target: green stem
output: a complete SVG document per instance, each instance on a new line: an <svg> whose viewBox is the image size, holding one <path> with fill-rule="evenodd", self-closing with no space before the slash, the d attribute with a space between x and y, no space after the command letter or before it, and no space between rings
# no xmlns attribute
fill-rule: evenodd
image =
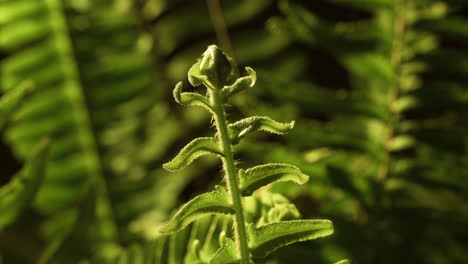
<svg viewBox="0 0 468 264"><path fill-rule="evenodd" d="M385 188L390 176L390 168L392 161L392 156L391 143L396 134L396 129L397 125L400 120L400 115L394 106L399 97L400 87L400 77L402 61L402 53L404 46L404 39L406 31L405 11L404 0L397 0L395 9L393 14L394 18L393 27L393 47L390 55L390 59L393 66L394 72L393 79L389 87L387 96L388 100L388 104L389 117L386 134L384 141L384 156L377 177L378 182L375 200L375 219L371 221L374 228L373 235L373 240L377 247L372 254L372 263L380 263L382 259L382 253L386 248L386 244L382 243L382 237L385 236L385 231L382 227L381 223L385 221L385 214L384 209L386 205L387 194Z"/></svg>
<svg viewBox="0 0 468 264"><path fill-rule="evenodd" d="M229 137L226 118L224 110L222 97L219 91L212 89L208 89L215 113L214 117L217 130L224 157L222 157L223 167L227 177L227 187L232 199L235 212L234 226L236 243L241 259L240 264L251 264L248 243L248 238L246 230L244 213L237 175L233 155L230 138Z"/></svg>
<svg viewBox="0 0 468 264"><path fill-rule="evenodd" d="M384 144L385 153L384 160L378 175L378 180L384 185L388 179L391 160L391 152L390 145L395 133L395 127L399 120L399 113L394 110L394 105L399 96L399 82L401 66L402 52L404 42L405 28L406 25L405 20L405 12L404 1L399 0L396 7L393 29L394 40L393 47L390 59L394 69L394 74L391 86L389 87L388 102L388 106L390 115L388 125L386 138Z"/></svg>

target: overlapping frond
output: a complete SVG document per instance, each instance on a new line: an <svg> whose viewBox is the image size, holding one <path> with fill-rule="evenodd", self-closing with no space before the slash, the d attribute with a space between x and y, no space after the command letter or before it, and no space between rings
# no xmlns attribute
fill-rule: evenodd
<svg viewBox="0 0 468 264"><path fill-rule="evenodd" d="M465 4L440 1L333 1L329 6L354 14L356 18L346 21L322 17L320 12L314 13L299 3L282 0L281 7L285 16L271 20L270 25L273 31L328 55L349 77L349 82L340 84L329 82L328 87L315 75L309 80L290 83L287 79L271 78L265 88L269 89L268 99L280 101L286 98L295 104L294 110L276 109L278 116L289 114L293 119L306 118L288 137L289 148L271 144L259 148L257 153L250 147L244 149L245 153L251 153L251 158L258 157L260 153L270 153L264 159L279 162L287 161L318 177L314 183L323 187L310 186L310 194L321 200L325 211L344 218L336 227L358 229L361 235L370 239L356 243L351 232L336 236L334 244L351 254L350 258L364 263L385 262L425 261L431 264L438 255L456 262L468 257L460 251L463 245L450 238L447 233L459 234L460 221L466 218L465 184L452 185L456 182L466 181L467 155L466 116L467 105L464 73L465 49L454 45L457 41L463 42L466 37L461 29L466 23L457 12ZM330 201L326 189L340 190L337 200L342 201L337 208L326 207ZM409 241L417 241L417 251L408 252L405 248ZM445 241L446 246L434 250L430 241ZM285 250L284 260L288 258L295 249ZM365 254L370 246L377 249L371 254ZM448 248L453 248L453 254L446 255ZM389 256L390 251L403 253ZM284 190L294 194L294 189Z"/></svg>
<svg viewBox="0 0 468 264"><path fill-rule="evenodd" d="M60 224L54 220L47 230L45 236L62 245L51 247L56 250L76 242L71 236L80 225L90 224L87 228L94 230L82 241L94 240L97 244L124 243L134 238L136 234L128 227L145 213L155 208L156 200L143 198L150 196L154 185L154 175L142 156L136 136L144 127L145 118L157 99L151 74L151 66L145 48L138 41L140 33L135 29L136 21L129 8L119 9L116 1L107 1L82 6L55 0L23 1L2 1L0 47L8 55L2 63L1 73L2 79L1 87L3 91L8 91L26 79L34 83L35 89L16 110L5 132L5 138L18 158L23 159L28 156L31 147L44 137L51 137L50 159L47 165L47 174L35 202L35 207L44 214L53 215ZM83 203L96 203L90 213L83 212ZM70 214L69 218L57 213L65 210ZM76 255L80 258L91 252L80 252ZM145 178L146 186L134 179ZM82 222L83 213L92 218ZM87 196L95 197L89 202ZM130 193L135 195L129 200Z"/></svg>

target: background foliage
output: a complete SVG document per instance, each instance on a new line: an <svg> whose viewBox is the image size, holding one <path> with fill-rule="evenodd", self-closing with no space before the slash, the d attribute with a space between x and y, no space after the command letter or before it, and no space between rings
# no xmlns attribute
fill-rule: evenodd
<svg viewBox="0 0 468 264"><path fill-rule="evenodd" d="M236 148L243 168L266 162L287 162L298 166L312 178L307 185L297 186L281 183L270 188L292 200L305 218L323 217L334 221L335 235L324 239L292 245L271 255L271 263L303 263L306 259L319 263L332 263L346 257L356 263L467 263L468 183L468 78L468 33L467 4L460 0L318 0L314 1L224 0L221 5L231 44L221 35L219 44L234 56L239 65L255 67L258 78L256 87L233 98L230 118L237 120L240 116L267 115L283 123L296 119L296 129L285 137L259 135L245 140ZM2 93L0 108L3 142L1 150L1 198L25 186L31 196L14 203L16 209L0 204L0 254L4 263L74 263L87 259L101 261L117 257L124 263L142 263L144 259L158 263L183 263L185 255L190 264L194 237L203 242L210 230L222 230L221 224L208 230L211 219L204 219L174 237L161 238L158 231L181 202L212 188L220 169L214 159L202 158L195 165L175 174L163 171L161 166L193 137L210 135L209 115L198 109L177 107L172 98L172 88L209 44L218 42L212 26L219 27L219 13L210 13L206 1L170 0L0 0L0 86ZM29 186L17 177L36 171L37 184ZM21 212L13 223L2 212ZM42 180L41 163L47 164ZM50 137L50 146L43 142Z"/></svg>

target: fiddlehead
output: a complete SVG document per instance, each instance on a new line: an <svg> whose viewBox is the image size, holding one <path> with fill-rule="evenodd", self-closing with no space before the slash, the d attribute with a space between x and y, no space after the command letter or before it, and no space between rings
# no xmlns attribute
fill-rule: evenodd
<svg viewBox="0 0 468 264"><path fill-rule="evenodd" d="M283 221L285 215L281 211L270 211L264 222L254 224L246 214L245 204L254 191L265 185L279 181L291 181L302 184L308 181L309 177L301 172L299 168L288 164L278 163L264 164L245 170L237 168L234 161L234 152L232 146L248 134L257 130L262 130L276 134L285 134L293 128L294 122L282 124L267 117L252 116L230 124L227 119L224 105L228 98L236 93L254 85L256 80L256 74L253 69L246 67L249 76L240 77L237 67L231 58L227 57L217 46L211 45L200 59L190 69L188 75L190 83L194 86L204 85L207 89L206 96L196 93L190 93L182 92L182 84L178 83L174 91L175 100L182 105L196 105L204 107L212 114L217 131L214 137L197 138L184 147L174 159L163 165L167 170L172 171L181 169L200 156L208 154L215 154L222 160L224 174L226 178L226 190L219 185L215 191L199 195L181 207L172 219L161 231L165 233L172 233L180 230L190 223L203 216L211 214L228 214L233 216L234 239L224 238L218 249L209 263L233 263L248 264L253 263L252 259L263 258L278 248L293 243L317 238L329 235L333 233L332 221L324 220L297 220Z"/></svg>

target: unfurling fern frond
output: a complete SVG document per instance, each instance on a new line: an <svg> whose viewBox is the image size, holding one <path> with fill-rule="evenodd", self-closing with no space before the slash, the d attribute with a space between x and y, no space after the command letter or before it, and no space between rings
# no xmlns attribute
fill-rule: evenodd
<svg viewBox="0 0 468 264"><path fill-rule="evenodd" d="M226 181L226 190L221 186L215 191L199 195L182 207L161 232L176 232L199 217L209 214L231 214L233 218L234 235L233 239L226 239L209 263L235 263L248 264L252 263L252 258L263 258L276 249L292 243L330 235L334 231L331 222L326 220L316 220L276 221L259 226L249 221L246 215L246 198L259 188L267 184L277 181L291 180L301 184L308 180L308 176L302 174L298 168L285 164L267 164L249 169L245 171L238 171L234 163L232 145L250 131L261 129L275 133L287 133L293 125L278 123L266 117L254 117L245 119L230 125L226 118L224 103L232 93L224 90L235 91L237 88L230 88L241 82L238 71L231 58L227 56L215 45L209 47L189 72L189 79L192 85L197 86L203 84L207 89L207 97L200 95L190 97L195 101L200 101L213 115L217 131L216 136L212 138L199 138L194 140L181 150L179 154L171 161L164 165L167 170L177 170L189 164L197 157L210 153L215 154L222 160ZM181 99L181 86L179 83L174 94L177 101ZM256 76L252 69L248 68L250 75Z"/></svg>

